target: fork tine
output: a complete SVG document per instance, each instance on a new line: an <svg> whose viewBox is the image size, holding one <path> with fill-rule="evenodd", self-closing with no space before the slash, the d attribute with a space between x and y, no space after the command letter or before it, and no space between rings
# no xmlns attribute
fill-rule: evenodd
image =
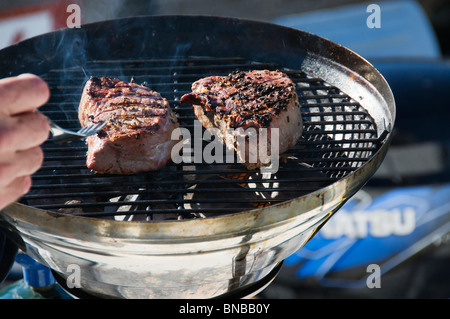
<svg viewBox="0 0 450 319"><path fill-rule="evenodd" d="M83 128L76 133L81 134L88 136L92 135L96 133L102 129L106 124L106 122L98 122L98 123L88 126L87 126Z"/></svg>
<svg viewBox="0 0 450 319"><path fill-rule="evenodd" d="M90 126L87 126L82 128L78 131L76 132L79 134L83 134L90 129Z"/></svg>
<svg viewBox="0 0 450 319"><path fill-rule="evenodd" d="M99 122L95 124L82 128L76 132L61 128L51 120L52 119L47 118L50 125L51 137L51 141L52 139L55 143L59 143L70 142L76 140L85 138L96 133L102 129L108 122Z"/></svg>
<svg viewBox="0 0 450 319"><path fill-rule="evenodd" d="M90 128L89 133L94 134L101 130L106 124L106 122L100 122L95 125Z"/></svg>

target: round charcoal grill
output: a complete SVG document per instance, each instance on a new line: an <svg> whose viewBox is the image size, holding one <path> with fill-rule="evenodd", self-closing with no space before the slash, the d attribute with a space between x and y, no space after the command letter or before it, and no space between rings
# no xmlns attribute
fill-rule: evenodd
<svg viewBox="0 0 450 319"><path fill-rule="evenodd" d="M191 145L202 143L202 151L209 141L197 139L194 132L194 115L191 107L180 102L181 95L190 92L191 84L202 77L256 69L282 70L296 84L303 120L303 136L294 148L281 155L277 172L272 174L250 171L240 164L222 162L210 163L197 161L169 164L157 171L132 175L108 175L92 173L85 165L87 147L83 141L60 145L49 141L43 145L45 157L43 166L33 177L33 188L16 204L10 205L0 216L20 237L18 244L32 256L53 269L58 276L66 279L69 264L81 266L81 290L94 296L127 298L178 297L218 297L251 286L274 272L281 261L303 245L333 213L367 181L381 163L389 141L395 115L392 93L381 75L365 60L341 46L307 33L270 24L228 18L171 16L124 19L86 25L79 29L62 30L34 38L0 51L2 76L32 72L44 77L51 89L51 100L40 110L62 127L77 130L79 126L77 111L84 83L92 76L112 76L145 84L165 97L178 117L180 125L191 131Z"/></svg>

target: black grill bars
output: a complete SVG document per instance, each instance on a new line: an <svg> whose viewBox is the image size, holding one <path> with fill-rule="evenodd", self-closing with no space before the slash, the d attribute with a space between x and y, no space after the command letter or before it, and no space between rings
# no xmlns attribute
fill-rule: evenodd
<svg viewBox="0 0 450 319"><path fill-rule="evenodd" d="M47 142L43 145L45 157L43 166L33 177L33 185L29 193L21 199L24 204L62 214L72 214L84 216L133 220L178 219L206 217L220 213L233 213L274 204L307 194L344 177L364 164L377 150L382 137L378 137L374 122L365 109L348 95L318 78L312 78L300 71L281 68L277 65L247 61L242 58L175 57L170 59L114 60L88 61L83 68L55 69L41 75L51 86L51 100L40 110L62 127L77 130L79 126L77 108L85 81L91 76L114 76L126 81L133 79L138 83L145 83L166 98L179 119L180 125L192 131L195 118L191 107L180 103L181 95L190 92L191 83L200 78L211 75L226 75L236 70L269 69L280 69L290 77L296 85L304 123L303 136L297 145L280 157L280 168L276 174L264 176L258 171L249 171L239 164L171 163L159 171L126 176L96 174L87 169L85 165L87 147L83 141L60 145Z"/></svg>

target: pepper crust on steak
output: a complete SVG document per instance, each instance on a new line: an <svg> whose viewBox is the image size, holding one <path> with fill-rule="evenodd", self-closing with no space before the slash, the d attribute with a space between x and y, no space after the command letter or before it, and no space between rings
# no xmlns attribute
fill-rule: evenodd
<svg viewBox="0 0 450 319"><path fill-rule="evenodd" d="M297 142L302 133L302 120L299 103L294 84L288 76L281 71L257 70L245 72L238 71L225 76L211 76L200 79L192 84L192 93L186 94L181 98L181 102L192 105L196 117L206 129L217 128L223 135L223 140L228 149L234 149L237 153L238 159L250 169L269 164L266 160L258 157L257 162L249 162L249 145L245 145L245 149L236 146L237 136L243 131L235 130L241 128L245 131L249 128L255 128L259 133L263 128L267 129L267 149L271 150L271 128L278 128L279 141L278 155L293 147ZM233 135L228 133L231 128ZM242 155L244 150L248 151ZM245 143L249 143L247 138Z"/></svg>
<svg viewBox="0 0 450 319"><path fill-rule="evenodd" d="M85 140L88 146L86 165L95 172L113 174L131 174L158 169L167 164L171 157L171 150L175 142L171 140L172 130L179 127L176 117L171 110L168 101L156 92L143 85L139 85L133 82L129 83L116 78L108 77L91 77L85 85L79 107L79 121L83 127L103 121L107 123L105 127L95 135L89 137Z"/></svg>

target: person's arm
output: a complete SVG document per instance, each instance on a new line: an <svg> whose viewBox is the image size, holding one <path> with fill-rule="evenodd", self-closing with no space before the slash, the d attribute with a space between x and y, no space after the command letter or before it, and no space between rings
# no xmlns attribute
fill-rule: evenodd
<svg viewBox="0 0 450 319"><path fill-rule="evenodd" d="M49 124L44 115L34 111L40 106L46 103L49 98L49 89L45 81L35 75L29 74L25 74L15 77L0 79L0 210L18 199L24 194L28 192L31 186L31 175L39 169L43 160L43 153L40 146L49 136Z"/></svg>

